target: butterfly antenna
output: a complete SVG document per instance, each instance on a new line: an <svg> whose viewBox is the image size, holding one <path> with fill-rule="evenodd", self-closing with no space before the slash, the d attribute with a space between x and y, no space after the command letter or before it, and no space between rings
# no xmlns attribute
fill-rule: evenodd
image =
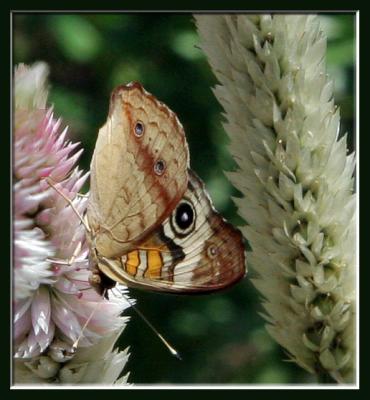
<svg viewBox="0 0 370 400"><path fill-rule="evenodd" d="M58 194L62 196L71 207L72 209L80 220L87 232L90 232L90 229L86 223L86 222L80 213L74 205L71 199L66 196L61 190L57 188L55 184L50 177L46 178L45 179L49 186L53 188Z"/></svg>
<svg viewBox="0 0 370 400"><path fill-rule="evenodd" d="M153 325L128 297L123 293L119 292L125 299L130 305L133 309L138 315L147 325L156 335L161 341L173 356L175 356L177 359L182 360L182 358L178 351L163 337Z"/></svg>

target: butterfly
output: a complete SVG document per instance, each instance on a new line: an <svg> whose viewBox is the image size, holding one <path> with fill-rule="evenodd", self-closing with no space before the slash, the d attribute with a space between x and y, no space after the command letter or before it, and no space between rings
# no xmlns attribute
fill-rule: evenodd
<svg viewBox="0 0 370 400"><path fill-rule="evenodd" d="M107 121L99 131L91 164L90 195L86 214L91 252L90 260L92 271L91 283L100 292L113 287L116 282L135 288L179 294L211 292L225 288L239 281L246 273L246 258L241 232L228 223L214 208L202 180L189 168L189 152L183 127L174 112L144 89L140 83L134 82L117 87L112 93Z"/></svg>

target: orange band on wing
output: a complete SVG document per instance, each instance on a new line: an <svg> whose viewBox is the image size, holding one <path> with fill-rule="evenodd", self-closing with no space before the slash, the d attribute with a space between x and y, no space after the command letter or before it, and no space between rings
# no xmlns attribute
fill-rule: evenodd
<svg viewBox="0 0 370 400"><path fill-rule="evenodd" d="M127 258L126 265L125 263L127 273L128 273L133 276L135 276L137 272L137 269L140 263L140 259L138 250L133 250L135 251L132 251L127 254Z"/></svg>
<svg viewBox="0 0 370 400"><path fill-rule="evenodd" d="M163 265L163 261L160 252L156 250L150 250L148 251L147 252L147 268L145 272L144 276L150 278L160 278L161 274L161 270Z"/></svg>

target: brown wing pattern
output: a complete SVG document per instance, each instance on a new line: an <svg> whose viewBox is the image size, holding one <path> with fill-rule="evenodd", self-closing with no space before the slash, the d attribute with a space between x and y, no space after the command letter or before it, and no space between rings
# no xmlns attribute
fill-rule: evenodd
<svg viewBox="0 0 370 400"><path fill-rule="evenodd" d="M189 160L188 149L183 128L175 114L153 96L144 90L138 82L116 88L112 94L108 119L105 125L100 129L91 165L91 183L90 198L87 214L88 222L93 232L97 252L100 256L110 258L127 252L149 232L158 227L174 209L186 190L188 178L187 171Z"/></svg>
<svg viewBox="0 0 370 400"><path fill-rule="evenodd" d="M105 267L107 273L111 274L112 279L124 282L136 287L175 293L200 293L218 290L231 285L243 277L246 272L246 264L244 247L241 232L225 221L222 217L213 207L202 182L193 172L189 171L189 181L187 190L176 208L160 227L142 242L137 248L117 259L108 261L110 265ZM183 204L191 206L194 213L194 222L188 226L180 226L179 210L184 209L190 214L190 208L186 208Z"/></svg>

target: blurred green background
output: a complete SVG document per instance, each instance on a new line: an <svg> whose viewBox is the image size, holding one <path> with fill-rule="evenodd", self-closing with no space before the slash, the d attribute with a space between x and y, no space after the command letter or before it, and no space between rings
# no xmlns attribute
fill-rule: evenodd
<svg viewBox="0 0 370 400"><path fill-rule="evenodd" d="M224 176L223 171L234 169L234 164L227 151L228 141L221 124L221 109L210 89L217 83L199 46L193 17L189 14L18 14L14 15L13 57L14 63L32 63L41 59L50 65L50 102L54 104L55 114L62 117L73 140L81 142L85 150L81 160L81 168L88 169L99 127L104 123L107 115L110 91L117 85L137 79L149 91L175 111L184 126L189 143L192 167L204 180L217 209L234 224L240 225L244 222L238 217L230 196L237 195ZM121 347L131 346L131 356L126 369L131 371L130 382L137 383L271 383L279 384L316 382L313 378L287 359L286 353L268 336L261 316L260 296L249 281L251 272L245 280L225 292L204 296L174 296L132 291L140 309L178 350L183 358L183 362L173 358L138 316L130 310L132 318L120 340ZM335 81L335 101L341 107L342 122L341 133L349 132L349 148L353 149L354 118L354 105L355 15L320 15L324 29L328 35L328 71Z"/></svg>

